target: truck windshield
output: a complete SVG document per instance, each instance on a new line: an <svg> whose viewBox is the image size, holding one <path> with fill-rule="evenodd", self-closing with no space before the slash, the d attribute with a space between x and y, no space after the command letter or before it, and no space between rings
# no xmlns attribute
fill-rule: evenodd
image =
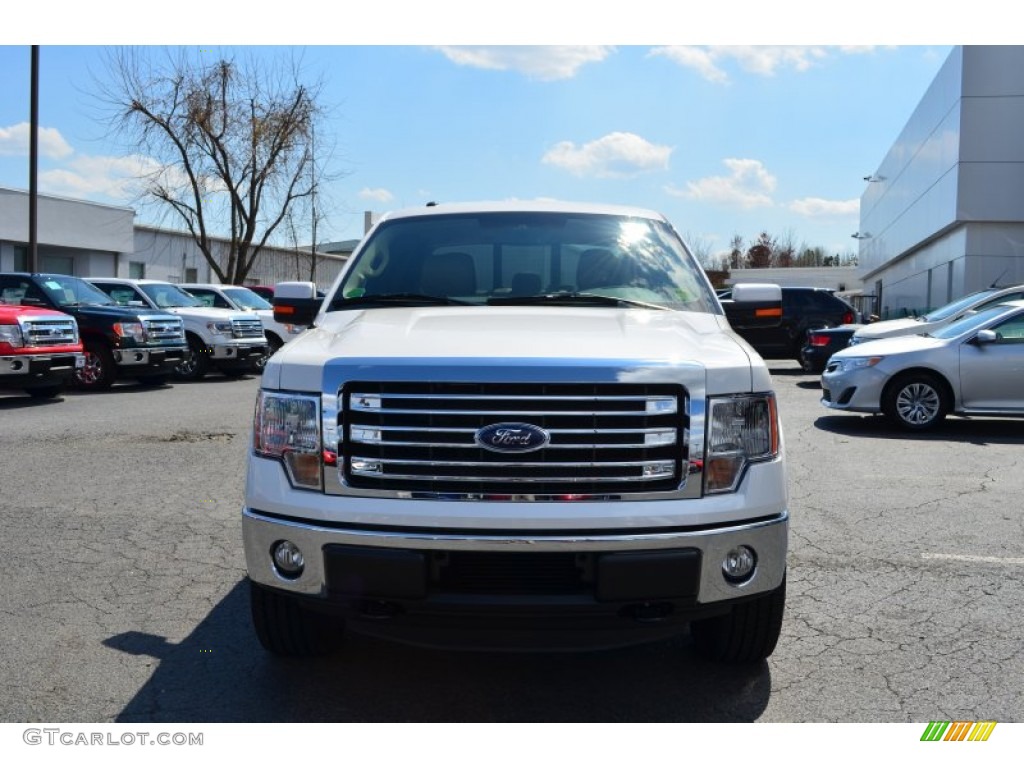
<svg viewBox="0 0 1024 768"><path fill-rule="evenodd" d="M430 298L451 305L524 304L558 303L570 298L575 306L637 306L716 313L720 311L702 271L673 230L664 222L646 218L601 214L529 212L486 212L403 218L383 223L360 251L329 306L329 311L365 305L376 296L393 303L405 295L411 304L422 305ZM610 301L592 300L603 296Z"/></svg>
<svg viewBox="0 0 1024 768"><path fill-rule="evenodd" d="M158 308L171 308L198 307L205 306L201 302L175 285L168 283L148 283L140 285L141 290L147 295Z"/></svg>
<svg viewBox="0 0 1024 768"><path fill-rule="evenodd" d="M248 288L242 287L226 287L221 290L239 309L246 310L258 310L273 309L273 306L263 298Z"/></svg>
<svg viewBox="0 0 1024 768"><path fill-rule="evenodd" d="M111 298L99 289L79 278L62 275L43 275L39 281L40 287L55 304L62 307L71 307L85 304L106 306L116 304Z"/></svg>

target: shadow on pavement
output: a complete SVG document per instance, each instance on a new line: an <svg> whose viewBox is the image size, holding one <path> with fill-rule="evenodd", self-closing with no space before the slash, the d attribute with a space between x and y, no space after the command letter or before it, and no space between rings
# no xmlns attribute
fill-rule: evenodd
<svg viewBox="0 0 1024 768"><path fill-rule="evenodd" d="M814 421L814 425L821 430L842 435L913 441L954 441L979 445L994 444L1006 445L1015 444L1024 444L1024 432L1020 419L971 418L967 417L948 417L938 426L922 432L915 432L899 427L881 415L868 415L852 414L823 416Z"/></svg>
<svg viewBox="0 0 1024 768"><path fill-rule="evenodd" d="M620 650L577 653L482 653L426 650L350 635L339 655L311 660L278 659L261 650L250 627L247 583L242 579L182 643L132 631L108 639L103 644L128 654L150 656L160 660L153 675L121 712L117 722L445 722L751 722L765 710L771 691L769 666L730 667L704 662L693 653L688 637Z"/></svg>

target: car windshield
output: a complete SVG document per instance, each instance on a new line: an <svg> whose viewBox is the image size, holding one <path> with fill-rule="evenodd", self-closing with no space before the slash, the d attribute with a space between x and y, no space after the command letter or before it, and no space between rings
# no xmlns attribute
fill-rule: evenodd
<svg viewBox="0 0 1024 768"><path fill-rule="evenodd" d="M83 280L75 277L60 275L45 275L40 281L40 285L50 299L59 306L68 307L86 304L106 306L116 304L111 298L99 289Z"/></svg>
<svg viewBox="0 0 1024 768"><path fill-rule="evenodd" d="M951 339L976 330L992 320L1007 312L1011 308L1007 305L996 305L968 315L926 335L941 339Z"/></svg>
<svg viewBox="0 0 1024 768"><path fill-rule="evenodd" d="M254 310L273 309L273 306L263 298L248 288L242 287L227 287L220 290L235 304L241 309L248 310Z"/></svg>
<svg viewBox="0 0 1024 768"><path fill-rule="evenodd" d="M970 294L949 304L943 306L924 315L921 319L926 322L934 322L944 320L954 315L963 309L983 299L996 293L997 289L988 289Z"/></svg>
<svg viewBox="0 0 1024 768"><path fill-rule="evenodd" d="M201 302L175 285L168 283L149 283L138 286L153 302L158 308L169 308L198 307L203 306Z"/></svg>
<svg viewBox="0 0 1024 768"><path fill-rule="evenodd" d="M567 303L584 306L637 306L719 313L718 304L700 268L672 229L663 222L644 218L603 214L519 212L485 212L404 218L382 223L359 253L329 305L329 311L353 307L437 304L460 305Z"/></svg>

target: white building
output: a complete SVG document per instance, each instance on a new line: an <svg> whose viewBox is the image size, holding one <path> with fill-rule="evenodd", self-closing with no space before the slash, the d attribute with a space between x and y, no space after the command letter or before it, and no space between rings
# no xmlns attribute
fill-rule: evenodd
<svg viewBox="0 0 1024 768"><path fill-rule="evenodd" d="M141 277L178 282L218 282L216 275L188 233L134 224L135 212L130 208L39 194L37 212L38 270L87 277ZM26 271L28 267L28 220L29 194L24 191L0 187L0 271ZM308 280L310 272L310 248L306 246L295 248L266 247L262 249L246 281L250 285L271 285L284 280ZM352 252L333 247L330 253L317 250L314 282L321 288L329 287ZM229 240L214 237L214 246L227 251Z"/></svg>
<svg viewBox="0 0 1024 768"><path fill-rule="evenodd" d="M927 310L992 284L1008 285L1024 283L1024 46L962 46L953 50L881 165L868 178L869 184L861 199L859 265L866 292L879 296L878 305L883 318Z"/></svg>

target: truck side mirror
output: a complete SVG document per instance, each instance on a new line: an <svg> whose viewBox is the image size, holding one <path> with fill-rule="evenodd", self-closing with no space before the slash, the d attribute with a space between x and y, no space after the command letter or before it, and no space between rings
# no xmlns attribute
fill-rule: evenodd
<svg viewBox="0 0 1024 768"><path fill-rule="evenodd" d="M313 282L282 282L275 285L273 301L274 319L278 322L296 325L312 325L323 299L318 297L316 286Z"/></svg>
<svg viewBox="0 0 1024 768"><path fill-rule="evenodd" d="M781 322L783 313L781 287L775 284L740 283L734 286L732 292L732 298L721 302L730 324L734 330L756 329L777 327Z"/></svg>

